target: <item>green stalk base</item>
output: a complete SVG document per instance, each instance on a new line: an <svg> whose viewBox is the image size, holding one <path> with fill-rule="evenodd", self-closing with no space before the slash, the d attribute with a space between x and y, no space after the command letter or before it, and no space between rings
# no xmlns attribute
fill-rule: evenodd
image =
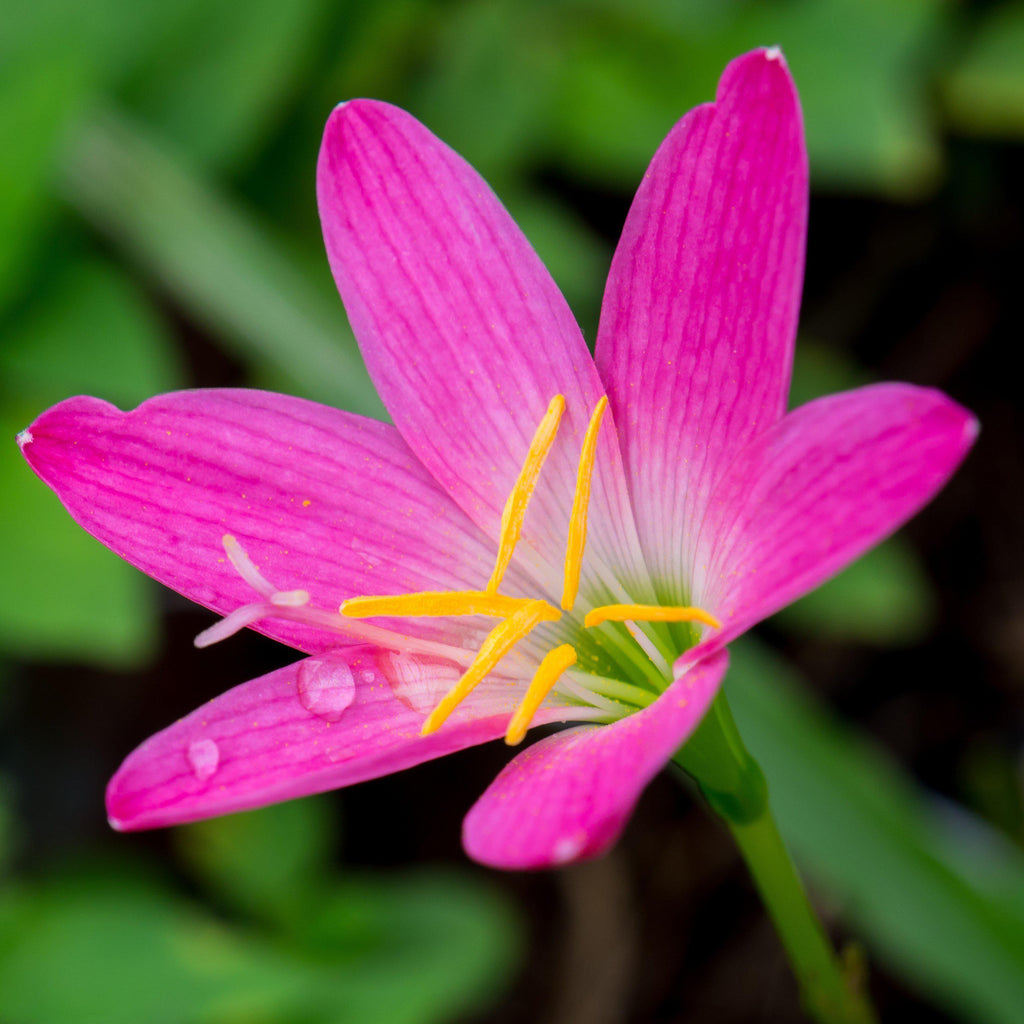
<svg viewBox="0 0 1024 1024"><path fill-rule="evenodd" d="M860 972L843 968L811 904L771 813L767 785L760 769L743 744L723 693L719 695L694 734L673 760L695 779L709 804L730 829L779 936L797 980L805 1010L819 1024L875 1024L876 1017L861 986Z"/></svg>

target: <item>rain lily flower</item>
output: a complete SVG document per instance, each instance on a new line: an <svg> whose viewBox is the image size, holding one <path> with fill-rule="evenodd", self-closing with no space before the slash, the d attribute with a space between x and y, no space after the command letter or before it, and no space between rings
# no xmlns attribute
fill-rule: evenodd
<svg viewBox="0 0 1024 1024"><path fill-rule="evenodd" d="M635 198L610 270L594 358L552 278L489 188L471 168L411 116L381 102L358 100L337 107L327 123L318 169L319 206L330 264L371 375L394 421L394 427L292 397L249 390L201 390L158 396L127 413L89 396L69 399L44 413L18 438L26 458L81 525L138 568L224 617L197 639L206 645L248 625L305 653L303 660L230 690L147 741L129 756L108 786L108 811L116 829L136 829L190 821L355 783L501 736L516 745L533 725L573 723L519 752L467 815L463 839L470 856L501 867L539 867L595 855L615 841L641 790L699 725L727 670L726 642L826 579L914 514L946 482L977 434L973 417L937 391L899 383L866 387L785 412L803 271L807 207L807 167L800 111L788 69L778 50L758 50L736 59L724 72L715 101L686 114L659 148Z"/></svg>

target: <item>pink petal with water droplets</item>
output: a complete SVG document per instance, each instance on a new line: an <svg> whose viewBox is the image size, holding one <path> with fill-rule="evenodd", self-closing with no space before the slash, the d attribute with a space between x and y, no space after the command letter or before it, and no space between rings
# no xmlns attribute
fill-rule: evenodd
<svg viewBox="0 0 1024 1024"><path fill-rule="evenodd" d="M807 213L807 164L799 103L789 72L779 52L759 50L737 58L724 70L715 102L688 112L660 146L636 195L614 258L603 305L595 356L615 414L644 554L665 601L687 601L692 546L686 543L717 479L740 447L776 422L785 410L802 283Z"/></svg>
<svg viewBox="0 0 1024 1024"><path fill-rule="evenodd" d="M344 598L359 595L484 586L493 565L493 547L414 458L393 427L297 398L257 391L217 390L182 392L159 396L126 413L94 398L72 398L43 413L31 427L32 442L24 447L25 457L82 526L132 564L194 600L224 614L259 598L225 558L221 537L234 534L265 577L282 590L303 589L311 593L311 605L334 612ZM338 635L293 622L264 619L256 629L312 653L340 643ZM487 627L476 622L377 620L398 630L471 642Z"/></svg>
<svg viewBox="0 0 1024 1024"><path fill-rule="evenodd" d="M698 664L671 685L653 705L609 726L578 726L542 740L518 755L500 774L466 816L463 831L464 848L471 857L491 866L509 869L545 868L595 856L607 849L620 834L641 791L693 731L714 698L728 663L723 651Z"/></svg>
<svg viewBox="0 0 1024 1024"><path fill-rule="evenodd" d="M972 415L940 392L904 384L879 384L823 398L797 409L742 451L713 495L700 535L695 598L725 622L722 632L711 633L703 645L687 653L687 661L719 645L829 578L912 516L946 483L977 437L978 425Z"/></svg>
<svg viewBox="0 0 1024 1024"><path fill-rule="evenodd" d="M403 692L392 655L366 646L335 651L294 664L231 689L143 743L127 757L107 787L107 809L114 828L132 830L187 822L325 791L394 772L502 735L521 690L499 681L486 681L459 707L441 730L425 738L418 733L427 714L395 694ZM431 697L435 703L457 673L451 665L428 659L415 659L417 684L423 690L433 681ZM547 705L537 714L537 725L566 718L567 710Z"/></svg>
<svg viewBox="0 0 1024 1024"><path fill-rule="evenodd" d="M478 173L409 114L383 103L356 99L335 109L326 127L318 169L318 197L326 247L333 273L374 382L406 442L469 516L493 538L498 537L502 509L520 469L534 431L556 392L567 397L566 415L527 516L521 557L532 559L531 571L553 598L560 594L566 523L571 506L577 459L589 417L604 390L578 327L559 290L519 229ZM597 559L642 590L645 578L611 417L602 427L590 523L588 576L601 575Z"/></svg>

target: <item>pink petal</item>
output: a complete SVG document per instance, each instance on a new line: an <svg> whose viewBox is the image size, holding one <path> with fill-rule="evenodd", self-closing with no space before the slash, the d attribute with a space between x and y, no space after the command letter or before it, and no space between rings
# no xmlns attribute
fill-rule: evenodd
<svg viewBox="0 0 1024 1024"><path fill-rule="evenodd" d="M566 527L582 434L604 389L577 325L558 288L521 232L478 173L411 116L384 103L356 100L336 108L326 126L318 170L318 196L325 241L333 273L374 382L406 442L463 509L491 538L498 538L501 513L535 429L556 392L565 395L568 409L525 524L523 553L537 560L533 572L558 597ZM640 585L644 577L612 421L607 417L601 435L590 534L591 553Z"/></svg>
<svg viewBox="0 0 1024 1024"><path fill-rule="evenodd" d="M494 549L410 453L393 427L296 398L255 391L219 390L159 395L126 414L99 399L72 398L46 411L29 429L24 454L39 476L54 489L73 517L88 531L144 572L222 614L259 599L226 559L221 537L234 534L265 577L281 590L306 589L313 606L335 612L342 599L355 595L483 586L491 570ZM259 630L311 653L340 643L337 635L285 620L262 620ZM442 620L415 628L419 635L451 634L451 624ZM395 621L394 629L413 630L411 620Z"/></svg>
<svg viewBox="0 0 1024 1024"><path fill-rule="evenodd" d="M723 73L715 103L694 109L679 122L657 151L630 210L610 272L597 342L597 362L615 412L644 554L666 600L686 601L691 552L683 545L689 524L698 519L717 478L740 447L779 419L785 409L802 282L807 209L807 163L798 98L786 65L778 51L757 50L734 60Z"/></svg>
<svg viewBox="0 0 1024 1024"><path fill-rule="evenodd" d="M700 532L698 573L694 586L696 600L726 622L724 629L687 654L693 658L727 640L829 578L916 513L946 482L977 437L978 424L971 414L939 392L903 384L879 384L817 400L794 411L742 451L715 492Z"/></svg>
<svg viewBox="0 0 1024 1024"><path fill-rule="evenodd" d="M143 743L126 759L109 784L106 803L112 826L125 831L182 823L316 793L387 774L496 737L504 732L517 695L500 684L482 684L455 712L444 728L425 738L418 733L427 714L411 705L421 703L400 685L415 677L438 698L458 674L452 665L424 659L405 659L404 669L379 649L366 646L333 651L286 667L227 691ZM537 723L566 718L566 708L542 707Z"/></svg>
<svg viewBox="0 0 1024 1024"><path fill-rule="evenodd" d="M697 726L716 693L728 663L727 653L721 652L695 666L673 683L653 705L609 726L582 726L561 732L529 747L506 767L470 811L464 822L463 843L468 855L481 862L505 869L541 868L596 856L608 848L620 834L642 790Z"/></svg>

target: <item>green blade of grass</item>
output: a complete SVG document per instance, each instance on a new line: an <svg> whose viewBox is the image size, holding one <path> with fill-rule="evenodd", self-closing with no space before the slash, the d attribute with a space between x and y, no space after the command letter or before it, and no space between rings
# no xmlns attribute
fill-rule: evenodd
<svg viewBox="0 0 1024 1024"><path fill-rule="evenodd" d="M84 119L72 135L63 160L63 192L73 207L124 250L128 258L143 265L190 315L247 364L264 364L286 388L314 399L368 415L383 417L383 409L368 376L339 301L307 278L303 266L244 210L191 173L125 116L109 108ZM311 174L310 203L314 202Z"/></svg>

